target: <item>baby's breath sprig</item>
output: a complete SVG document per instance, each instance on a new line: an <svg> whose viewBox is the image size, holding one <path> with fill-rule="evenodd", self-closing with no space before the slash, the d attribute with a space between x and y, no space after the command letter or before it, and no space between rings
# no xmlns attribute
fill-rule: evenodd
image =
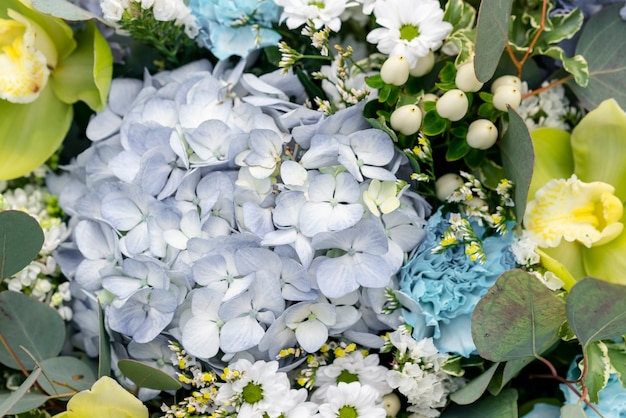
<svg viewBox="0 0 626 418"><path fill-rule="evenodd" d="M440 253L453 246L460 245L465 245L465 253L471 261L476 261L482 264L486 261L486 255L483 249L482 242L477 236L468 220L457 213L451 213L448 220L450 227L444 232L443 237L440 242L432 251L434 253Z"/></svg>
<svg viewBox="0 0 626 418"><path fill-rule="evenodd" d="M395 293L393 289L386 287L385 290L385 302L383 305L381 312L384 314L391 314L402 306Z"/></svg>
<svg viewBox="0 0 626 418"><path fill-rule="evenodd" d="M337 358L339 358L358 349L357 345L353 343L348 344L344 342L328 341L317 352L308 355L306 361L306 366L299 370L296 376L296 381L302 388L311 389L315 384L317 371L321 367L332 363ZM368 354L367 350L362 350L365 358Z"/></svg>

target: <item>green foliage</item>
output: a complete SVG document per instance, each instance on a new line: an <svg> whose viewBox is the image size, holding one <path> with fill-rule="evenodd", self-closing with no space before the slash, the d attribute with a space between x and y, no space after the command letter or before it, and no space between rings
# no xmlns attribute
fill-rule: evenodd
<svg viewBox="0 0 626 418"><path fill-rule="evenodd" d="M111 370L111 351L110 338L105 326L104 311L101 305L99 303L98 308L99 336L98 376L98 378L109 375Z"/></svg>
<svg viewBox="0 0 626 418"><path fill-rule="evenodd" d="M589 401L596 404L600 402L598 394L606 385L610 376L610 364L607 347L602 341L597 341L586 346L584 350L584 357L586 361L586 370L584 369L585 363L582 361L578 364L585 373L584 383L588 390Z"/></svg>
<svg viewBox="0 0 626 418"><path fill-rule="evenodd" d="M528 192L531 182L534 163L534 153L531 136L523 119L513 109L509 108L509 124L507 130L500 143L500 147L502 162L504 169L505 177L515 182L515 211L518 222L522 220L524 215Z"/></svg>
<svg viewBox="0 0 626 418"><path fill-rule="evenodd" d="M478 352L483 358L498 362L542 355L559 340L557 332L565 319L565 303L530 274L520 270L512 270L503 273L476 306L472 318L472 336Z"/></svg>
<svg viewBox="0 0 626 418"><path fill-rule="evenodd" d="M120 370L126 377L132 381L139 387L160 390L177 390L183 386L180 382L169 375L163 372L158 369L135 360L126 359L118 361L118 366Z"/></svg>
<svg viewBox="0 0 626 418"><path fill-rule="evenodd" d="M14 391L10 393L0 393L0 416L4 417L10 414L18 414L38 407L45 403L48 398L47 396L39 393L27 393L29 391L41 374L41 369L35 368L22 384Z"/></svg>
<svg viewBox="0 0 626 418"><path fill-rule="evenodd" d="M589 110L596 108L600 103L609 98L614 98L622 108L626 108L626 42L626 26L619 15L619 9L622 5L617 4L604 8L590 19L582 30L576 49L576 54L584 56L588 63L589 69L589 82L586 88L571 82L567 84L573 91L584 107Z"/></svg>
<svg viewBox="0 0 626 418"><path fill-rule="evenodd" d="M510 418L518 418L517 405L518 394L516 390L510 388L505 390L498 396L487 396L474 404L461 407L453 405L444 412L441 416L443 418L452 418L461 416L465 418L483 418L487 417Z"/></svg>
<svg viewBox="0 0 626 418"><path fill-rule="evenodd" d="M66 0L32 0L33 7L43 13L47 14L70 21L79 21L95 19L102 21L100 17L91 13L88 11Z"/></svg>
<svg viewBox="0 0 626 418"><path fill-rule="evenodd" d="M32 370L35 366L35 361L39 362L58 355L65 341L65 325L63 320L55 310L44 304L24 294L10 291L0 292L0 334L7 343L8 349L4 344L0 344L0 363L14 369L19 369L23 367L27 370ZM34 360L30 357L29 353L34 356ZM24 351L21 347L25 348L28 352ZM21 363L17 364L15 359Z"/></svg>
<svg viewBox="0 0 626 418"><path fill-rule="evenodd" d="M573 404L564 405L561 409L561 417L576 418L587 418L587 414L585 413L582 405L577 403Z"/></svg>
<svg viewBox="0 0 626 418"><path fill-rule="evenodd" d="M479 9L476 33L476 46L474 66L477 78L483 82L489 81L494 74L501 56L507 44L509 22L513 0L483 0Z"/></svg>
<svg viewBox="0 0 626 418"><path fill-rule="evenodd" d="M72 394L76 392L89 389L96 380L91 367L86 363L74 357L68 356L60 356L47 359L39 363L42 373L37 381L39 385L48 395L55 396L66 394Z"/></svg>
<svg viewBox="0 0 626 418"><path fill-rule="evenodd" d="M20 271L30 263L38 254L44 242L44 237L43 232L36 219L26 213L21 211L8 210L6 211L0 211L0 279L7 278Z"/></svg>
<svg viewBox="0 0 626 418"><path fill-rule="evenodd" d="M486 390L490 382L498 369L499 363L494 363L487 370L477 377L469 381L467 385L450 395L451 400L460 405L468 405L477 401L483 394Z"/></svg>
<svg viewBox="0 0 626 418"><path fill-rule="evenodd" d="M601 340L617 338L626 333L626 311L623 306L626 299L626 286L615 284L592 278L586 278L576 283L567 296L567 316L570 326L584 348L590 343Z"/></svg>

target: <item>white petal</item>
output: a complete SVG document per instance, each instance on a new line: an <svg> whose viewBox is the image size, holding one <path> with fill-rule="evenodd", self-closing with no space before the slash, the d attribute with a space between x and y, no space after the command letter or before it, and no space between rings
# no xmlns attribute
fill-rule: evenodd
<svg viewBox="0 0 626 418"><path fill-rule="evenodd" d="M328 338L328 329L322 322L315 320L311 321L306 321L300 324L296 329L295 335L301 347L310 353L316 352L324 344Z"/></svg>

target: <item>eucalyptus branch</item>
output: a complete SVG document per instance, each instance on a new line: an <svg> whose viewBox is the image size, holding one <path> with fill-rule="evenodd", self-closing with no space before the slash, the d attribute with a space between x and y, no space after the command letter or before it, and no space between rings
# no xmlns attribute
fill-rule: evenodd
<svg viewBox="0 0 626 418"><path fill-rule="evenodd" d="M13 359L20 369L27 378L30 374L18 358L14 352L9 345L7 341L2 333L0 333L0 340L4 346L11 357Z"/></svg>
<svg viewBox="0 0 626 418"><path fill-rule="evenodd" d="M572 74L562 78L554 81L545 86L538 88L527 93L523 95L522 96L522 100L532 96L537 95L561 84L563 84L572 79L573 78Z"/></svg>

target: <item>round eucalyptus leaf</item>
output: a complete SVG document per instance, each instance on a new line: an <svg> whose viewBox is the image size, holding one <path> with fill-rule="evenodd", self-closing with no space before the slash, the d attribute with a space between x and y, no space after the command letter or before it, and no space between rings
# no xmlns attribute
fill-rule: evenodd
<svg viewBox="0 0 626 418"><path fill-rule="evenodd" d="M20 271L30 263L38 254L44 242L44 237L43 232L37 221L33 217L22 211L8 210L6 211L0 211L0 279L6 278Z"/></svg>
<svg viewBox="0 0 626 418"><path fill-rule="evenodd" d="M122 373L139 387L160 390L176 390L182 387L181 383L171 376L154 367L148 365L134 360L125 359L118 362L118 366Z"/></svg>
<svg viewBox="0 0 626 418"><path fill-rule="evenodd" d="M13 353L24 367L28 370L32 370L36 366L29 353L39 362L57 356L60 352L65 340L65 324L60 315L51 307L24 294L10 291L0 292L0 333ZM4 344L0 344L0 363L15 369L20 369ZM24 347L26 351L20 347Z"/></svg>
<svg viewBox="0 0 626 418"><path fill-rule="evenodd" d="M93 384L96 380L92 368L86 363L77 358L69 356L48 358L40 363L42 374L38 379L38 383L45 392L50 395L70 394L74 392L90 389Z"/></svg>

